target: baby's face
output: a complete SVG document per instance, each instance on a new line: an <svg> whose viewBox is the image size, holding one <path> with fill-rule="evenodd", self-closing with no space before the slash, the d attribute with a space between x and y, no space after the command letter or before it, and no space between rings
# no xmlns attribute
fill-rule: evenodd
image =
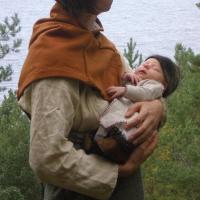
<svg viewBox="0 0 200 200"><path fill-rule="evenodd" d="M157 81L161 83L165 86L166 86L166 82L163 71L160 65L159 61L153 58L151 58L147 60L138 67L136 69L135 74L139 76L141 80L148 79L152 79Z"/></svg>

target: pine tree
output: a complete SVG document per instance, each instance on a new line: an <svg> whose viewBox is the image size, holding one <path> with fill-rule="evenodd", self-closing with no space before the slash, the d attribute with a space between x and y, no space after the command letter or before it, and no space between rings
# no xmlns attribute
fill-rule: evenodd
<svg viewBox="0 0 200 200"><path fill-rule="evenodd" d="M30 124L28 119L24 113L21 110L17 102L16 95L11 89L0 105L0 168L0 200L39 200L41 195L40 190L40 186L37 181L32 171L29 166L28 160L29 150L29 136Z"/></svg>
<svg viewBox="0 0 200 200"><path fill-rule="evenodd" d="M194 63L199 63L199 54L194 53L191 48L186 48L181 44L177 44L175 50L175 60L181 69L181 82L175 93L174 93L166 100L168 111L166 124L159 132L159 146L149 160L150 161L145 162L143 172L145 176L145 181L144 179L146 194L146 199L151 200L182 200L193 199L195 200L200 199L199 187L200 183L200 153L199 149L200 139L200 95L199 97L200 89L200 72Z"/></svg>
<svg viewBox="0 0 200 200"><path fill-rule="evenodd" d="M2 23L0 23L0 59L4 59L6 56L7 55L12 52L18 52L19 50L19 48L22 42L22 40L17 38L16 40L16 35L20 32L21 28L19 24L20 24L20 21L17 14L15 14L10 18L6 17ZM4 66L0 65L0 83L3 81L10 81L12 73L13 73L11 64L8 64ZM4 90L7 88L3 87L0 87L0 91Z"/></svg>
<svg viewBox="0 0 200 200"><path fill-rule="evenodd" d="M142 54L138 52L140 51L138 50L136 50L136 42L133 42L133 40L131 37L130 40L127 44L127 48L125 49L124 50L124 55L127 59L131 68L135 68L142 63L143 59Z"/></svg>

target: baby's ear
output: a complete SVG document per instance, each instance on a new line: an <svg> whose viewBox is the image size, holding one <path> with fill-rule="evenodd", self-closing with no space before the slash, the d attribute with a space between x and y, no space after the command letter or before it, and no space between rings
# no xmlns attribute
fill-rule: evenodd
<svg viewBox="0 0 200 200"><path fill-rule="evenodd" d="M167 82L165 81L163 85L164 89L165 92L168 86Z"/></svg>

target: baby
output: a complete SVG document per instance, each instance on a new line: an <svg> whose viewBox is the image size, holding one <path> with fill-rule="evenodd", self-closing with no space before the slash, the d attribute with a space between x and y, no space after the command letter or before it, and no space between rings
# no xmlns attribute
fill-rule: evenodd
<svg viewBox="0 0 200 200"><path fill-rule="evenodd" d="M134 70L128 73L125 73L122 77L122 81L125 83L121 86L113 86L108 88L107 92L110 97L112 101L110 105L105 109L100 118L100 126L95 136L95 142L99 151L104 154L104 156L116 162L121 163L125 162L128 158L130 153L133 151L135 146L131 143L128 142L130 131L133 135L133 129L127 131L125 128L127 120L124 116L127 110L131 103L141 101L147 101L160 98L169 96L173 92L174 92L178 85L180 77L180 72L179 68L173 61L166 57L159 55L152 55L146 59L143 63Z"/></svg>

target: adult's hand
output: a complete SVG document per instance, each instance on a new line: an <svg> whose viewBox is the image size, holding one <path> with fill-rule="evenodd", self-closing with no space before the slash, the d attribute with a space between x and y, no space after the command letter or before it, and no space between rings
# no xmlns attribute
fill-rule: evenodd
<svg viewBox="0 0 200 200"><path fill-rule="evenodd" d="M121 165L119 165L119 176L122 177L130 176L130 175L134 174L135 170L151 155L156 147L157 142L158 138L157 131L154 131L152 135L143 143L141 144L133 151L128 160L125 164Z"/></svg>
<svg viewBox="0 0 200 200"><path fill-rule="evenodd" d="M128 140L132 142L137 145L143 143L147 138L151 136L154 131L157 130L158 126L162 119L164 115L164 107L163 103L159 100L152 100L154 101L140 102L136 103L129 107L129 108L125 116L126 118L127 116L127 127L125 128L129 129L133 127L137 127L138 128L132 132L134 133L130 133ZM139 114L134 117L130 118L136 112Z"/></svg>

